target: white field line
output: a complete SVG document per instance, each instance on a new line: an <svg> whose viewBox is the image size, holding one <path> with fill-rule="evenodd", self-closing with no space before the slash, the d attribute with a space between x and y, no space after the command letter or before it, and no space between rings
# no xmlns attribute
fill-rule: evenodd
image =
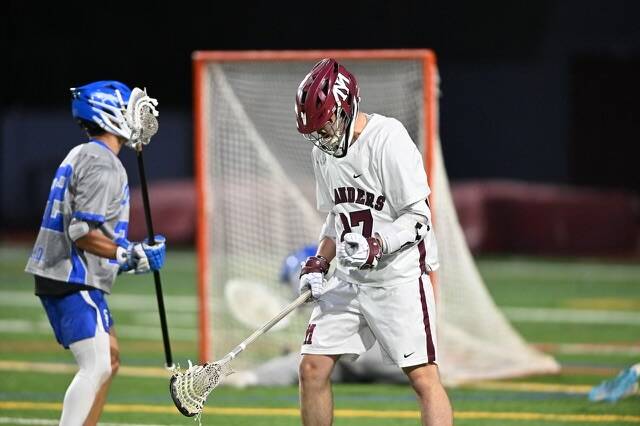
<svg viewBox="0 0 640 426"><path fill-rule="evenodd" d="M17 425L54 425L54 426L59 424L59 420L32 418L0 417L0 424ZM98 426L168 426L166 425L149 424L127 423L108 423L100 422Z"/></svg>
<svg viewBox="0 0 640 426"><path fill-rule="evenodd" d="M484 260L478 262L484 275L491 277L499 277L505 279L510 277L519 278L533 275L556 280L570 282L602 282L605 277L607 282L616 281L636 281L640 273L640 266L636 264L622 264L586 262L555 262L523 260L513 260L506 262L502 261Z"/></svg>
<svg viewBox="0 0 640 426"><path fill-rule="evenodd" d="M159 316L156 308L154 311L145 311L134 313L128 313L126 323L129 324L154 326L159 324ZM184 315L172 314L169 319L169 326L172 328L176 326L182 328L191 329L195 329L197 321L195 313ZM116 322L123 323L122 319L119 322L119 314L115 318ZM117 305L114 310L118 314L120 313Z"/></svg>
<svg viewBox="0 0 640 426"><path fill-rule="evenodd" d="M571 343L533 343L533 345L544 351L553 353L553 354L576 355L588 355L592 354L601 355L615 355L636 356L640 356L640 344L631 343L627 344L621 344Z"/></svg>
<svg viewBox="0 0 640 426"><path fill-rule="evenodd" d="M45 320L28 320L13 318L7 318L5 319L0 319L0 333L21 334L33 334L46 335L53 334L50 324ZM151 327L148 325L127 325L121 324L116 320L115 327L118 337L141 340L156 340L161 337L161 332L158 318L156 322L157 327ZM194 328L189 328L175 327L170 325L171 336L172 340L187 341L195 341L197 337L197 330Z"/></svg>
<svg viewBox="0 0 640 426"><path fill-rule="evenodd" d="M504 306L500 308L510 320L522 322L580 323L591 324L640 325L640 313L631 311L584 309L546 308L528 308ZM109 305L120 311L149 312L157 312L157 300L152 296L115 294L108 296ZM0 291L0 306L25 307L41 308L40 301L29 291ZM195 296L165 296L165 306L168 312L195 313L198 307Z"/></svg>
<svg viewBox="0 0 640 426"><path fill-rule="evenodd" d="M640 313L631 311L583 309L549 308L534 308L512 307L507 306L500 308L511 321L518 322L563 323L625 325L640 326ZM109 304L117 311L132 311L141 314L152 312L157 312L157 303L154 296L132 295L115 295L108 296ZM41 308L39 299L28 291L0 291L0 306ZM197 306L195 296L166 296L165 305L168 312L183 313L195 313ZM11 319L0 321L0 331L11 332L12 323L21 332L38 330L39 326L28 325ZM144 337L146 330L140 327L121 325L116 327L120 330L130 327L125 333L129 337L135 338ZM194 338L196 334L194 328L185 327L189 339ZM143 321L145 325L153 325L151 316L145 316Z"/></svg>
<svg viewBox="0 0 640 426"><path fill-rule="evenodd" d="M135 312L133 316L133 324L122 323L115 317L116 328L119 337L144 340L155 340L161 337L156 298L152 296L134 295L108 295L109 304L113 311ZM197 332L193 319L196 313L197 306L195 296L165 296L165 309L170 313L174 314L170 324L173 340L192 341L197 340ZM23 318L0 318L0 332L16 334L26 333L48 335L52 333L51 328L43 312L43 320L27 320ZM0 291L0 306L26 308L43 309L39 299L30 291ZM176 314L191 314L183 316Z"/></svg>
<svg viewBox="0 0 640 426"><path fill-rule="evenodd" d="M4 417L0 417L0 424L19 425L57 425L59 421L55 420L47 419L25 418Z"/></svg>
<svg viewBox="0 0 640 426"><path fill-rule="evenodd" d="M512 307L500 307L509 320L517 322L565 323L593 324L624 325L640 326L640 313L628 311L600 310L571 309L559 308L534 308Z"/></svg>
<svg viewBox="0 0 640 426"><path fill-rule="evenodd" d="M579 343L554 343L536 342L531 344L544 351L556 354L591 355L609 355L640 356L640 344L609 344ZM148 314L141 318L142 325L128 325L116 322L116 329L119 337L140 340L157 340L162 336L158 327L158 319L157 314ZM0 319L0 333L15 334L26 334L53 335L49 323L45 320L28 320L16 318ZM191 342L197 340L197 332L195 328L173 326L174 321L171 321L170 329L172 333L172 340Z"/></svg>
<svg viewBox="0 0 640 426"><path fill-rule="evenodd" d="M76 372L79 368L74 364L62 363L35 362L12 360L0 360L0 371L21 372L37 372L51 374L71 374ZM156 367L134 366L129 366L123 365L119 367L118 375L130 377L147 378L154 378L167 379L171 376L171 372L165 368Z"/></svg>
<svg viewBox="0 0 640 426"><path fill-rule="evenodd" d="M157 301L154 295L113 294L106 297L109 305L117 310L128 311L157 311ZM41 304L39 298L33 294L31 289L28 291L0 291L0 306L17 307L37 307L41 308ZM186 296L164 295L165 308L168 312L185 313L195 313L197 310L197 302L195 296Z"/></svg>
<svg viewBox="0 0 640 426"><path fill-rule="evenodd" d="M640 325L640 313L631 311L580 309L551 308L511 307L501 307L501 309L510 320L520 322L538 322L629 325ZM142 295L115 294L108 296L109 305L116 311L157 312L157 302L155 297ZM30 292L14 291L0 291L0 306L42 308L38 298ZM197 313L197 304L195 296L165 296L165 307L168 312L183 313Z"/></svg>

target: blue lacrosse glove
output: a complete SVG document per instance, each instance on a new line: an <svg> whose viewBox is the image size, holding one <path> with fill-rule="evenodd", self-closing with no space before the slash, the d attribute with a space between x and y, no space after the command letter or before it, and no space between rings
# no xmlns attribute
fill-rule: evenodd
<svg viewBox="0 0 640 426"><path fill-rule="evenodd" d="M165 261L166 247L166 238L160 234L154 236L154 245L148 245L148 239L145 239L142 245L145 254L148 260L148 263L150 270L155 271L160 270L163 266Z"/></svg>

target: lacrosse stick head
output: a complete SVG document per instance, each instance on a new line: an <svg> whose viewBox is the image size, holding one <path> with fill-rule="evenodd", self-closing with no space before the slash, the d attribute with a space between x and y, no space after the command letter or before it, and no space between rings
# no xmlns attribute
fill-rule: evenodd
<svg viewBox="0 0 640 426"><path fill-rule="evenodd" d="M193 365L189 361L189 369L177 372L170 378L170 393L175 405L184 416L191 417L201 414L205 403L210 393L218 386L222 383L225 377L233 373L233 371L229 365L230 359L226 358L212 363L199 364Z"/></svg>
<svg viewBox="0 0 640 426"><path fill-rule="evenodd" d="M157 132L159 127L158 120L159 113L156 108L158 103L157 100L148 96L146 91L136 87L132 90L125 114L128 125L131 130L131 134L126 143L128 147L141 151L143 145L149 144L151 139Z"/></svg>

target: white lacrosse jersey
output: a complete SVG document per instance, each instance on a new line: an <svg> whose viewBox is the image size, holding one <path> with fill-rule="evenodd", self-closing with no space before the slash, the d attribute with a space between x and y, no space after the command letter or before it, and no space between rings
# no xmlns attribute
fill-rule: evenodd
<svg viewBox="0 0 640 426"><path fill-rule="evenodd" d="M427 198L430 192L421 154L401 122L393 118L373 114L368 116L368 122L357 139L349 148L345 157L337 158L326 154L316 147L312 152L316 184L317 209L323 212L334 212L337 242L341 241L344 233L357 232L368 238L398 218L402 210L422 200L428 205ZM416 283L421 274L438 269L437 245L429 216L430 230L421 242L391 254L383 255L375 269L360 270L337 265L335 274L347 281L372 286L389 286L407 283Z"/></svg>
<svg viewBox="0 0 640 426"><path fill-rule="evenodd" d="M129 217L129 189L126 171L118 157L101 141L93 140L73 148L59 166L52 183L41 226L32 252L25 269L29 273L57 281L91 286L109 293L115 280L119 267L116 261L97 256L80 250L70 238L68 231L72 218L89 223L91 229L99 228L105 235L117 243L127 237Z"/></svg>

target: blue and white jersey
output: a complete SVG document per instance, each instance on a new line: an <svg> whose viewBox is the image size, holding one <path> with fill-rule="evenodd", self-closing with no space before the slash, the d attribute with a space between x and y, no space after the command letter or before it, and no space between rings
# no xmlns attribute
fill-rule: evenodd
<svg viewBox="0 0 640 426"><path fill-rule="evenodd" d="M129 217L129 191L127 174L119 158L103 143L95 140L77 146L70 151L57 170L52 183L40 230L31 255L24 271L44 277L73 284L84 284L110 293L119 268L115 260L106 259L80 250L69 236L69 225L73 219L87 222L91 229L99 228L104 234L116 242L127 237Z"/></svg>

